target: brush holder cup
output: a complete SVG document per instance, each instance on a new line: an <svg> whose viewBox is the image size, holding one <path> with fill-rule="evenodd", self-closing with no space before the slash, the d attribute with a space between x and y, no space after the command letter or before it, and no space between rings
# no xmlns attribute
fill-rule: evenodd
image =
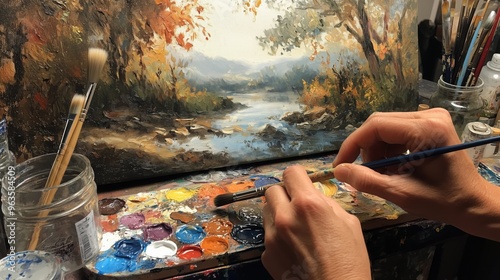
<svg viewBox="0 0 500 280"><path fill-rule="evenodd" d="M101 232L99 224L99 219L97 189L94 180L94 173L89 161L85 156L78 154L73 154L61 184L53 187L44 187L56 154L46 154L28 160L15 166L11 166L2 180L2 211L5 217L4 224L7 235L9 255L28 250L38 250L53 254L60 259L64 272L69 273L82 267L91 259L98 255ZM40 202L42 197L50 193L53 198L50 203L44 204Z"/></svg>
<svg viewBox="0 0 500 280"><path fill-rule="evenodd" d="M475 86L459 86L445 82L441 76L438 82L436 92L431 97L429 104L431 108L440 107L449 111L456 131L458 135L461 135L467 123L471 122L478 121L485 104L480 95L483 89L484 83L482 79L478 78Z"/></svg>

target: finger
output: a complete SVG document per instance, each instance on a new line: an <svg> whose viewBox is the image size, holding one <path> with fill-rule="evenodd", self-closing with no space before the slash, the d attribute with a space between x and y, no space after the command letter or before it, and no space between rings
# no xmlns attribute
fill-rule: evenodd
<svg viewBox="0 0 500 280"><path fill-rule="evenodd" d="M390 118L417 119L435 117L443 118L443 116L449 115L449 112L441 108L432 108L430 109L425 111L391 112L376 112L370 115L368 119L372 117L378 117L380 116Z"/></svg>
<svg viewBox="0 0 500 280"><path fill-rule="evenodd" d="M283 176L283 181L287 192L291 201L294 197L305 196L314 196L320 194L315 188L304 167L299 165L294 165L289 167L284 171Z"/></svg>
<svg viewBox="0 0 500 280"><path fill-rule="evenodd" d="M277 185L275 185L270 187L265 191L266 205L272 215L278 211L288 211L289 207L290 199L288 194L284 187Z"/></svg>
<svg viewBox="0 0 500 280"><path fill-rule="evenodd" d="M344 163L335 167L334 172L336 178L340 181L347 183L359 191L368 193L383 197L388 200L395 202L393 199L396 197L394 189L390 187L389 180L394 180L394 177L390 178L386 175L381 174L364 166Z"/></svg>
<svg viewBox="0 0 500 280"><path fill-rule="evenodd" d="M334 166L344 162L351 162L355 160L359 154L361 150L369 150L374 152L373 156L377 156L377 150L385 150L387 144L392 145L399 145L411 151L418 151L458 143L459 139L455 132L449 130L454 127L441 118L427 118L417 119L413 121L403 121L397 118L370 117L366 124L351 134L342 145L334 162ZM433 128L434 137L429 137L428 133L429 128ZM449 136L455 135L455 138ZM372 160L381 158L372 158Z"/></svg>

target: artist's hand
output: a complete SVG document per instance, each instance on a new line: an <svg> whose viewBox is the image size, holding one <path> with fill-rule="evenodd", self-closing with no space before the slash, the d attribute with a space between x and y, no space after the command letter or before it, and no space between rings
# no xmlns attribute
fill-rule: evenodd
<svg viewBox="0 0 500 280"><path fill-rule="evenodd" d="M314 187L304 168L300 166L291 166L284 171L283 178L285 187L273 186L266 191L266 204L264 208L265 250L262 255L262 261L265 267L274 279L370 279L370 265L359 220L354 216L346 212L333 200L325 196Z"/></svg>
<svg viewBox="0 0 500 280"><path fill-rule="evenodd" d="M362 126L351 134L344 142L333 164L335 168L334 172L337 179L347 183L361 191L377 195L395 203L407 211L425 218L433 219L454 225L469 233L498 240L500 236L500 208L498 188L487 182L478 172L465 150L407 163L402 167L397 167L375 171L360 165L349 164L361 153L364 163L398 155L408 150L412 152L458 144L460 140L456 133L449 113L443 109L432 109L419 112L410 112L376 113L369 117ZM497 203L491 200L496 196Z"/></svg>

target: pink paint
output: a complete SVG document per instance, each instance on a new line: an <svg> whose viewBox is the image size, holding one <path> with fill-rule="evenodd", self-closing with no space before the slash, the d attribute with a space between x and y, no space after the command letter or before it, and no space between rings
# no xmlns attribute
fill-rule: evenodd
<svg viewBox="0 0 500 280"><path fill-rule="evenodd" d="M173 230L173 228L169 225L165 223L158 223L160 224L156 224L148 226L144 229L143 236L146 241L156 241L161 240L167 238L172 234Z"/></svg>
<svg viewBox="0 0 500 280"><path fill-rule="evenodd" d="M126 215L120 218L120 223L130 229L136 229L141 228L144 224L145 220L145 216L141 213L134 213L132 214Z"/></svg>

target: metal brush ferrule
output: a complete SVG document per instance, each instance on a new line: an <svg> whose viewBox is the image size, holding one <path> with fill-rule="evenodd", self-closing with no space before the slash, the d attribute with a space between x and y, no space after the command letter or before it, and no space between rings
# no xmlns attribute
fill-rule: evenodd
<svg viewBox="0 0 500 280"><path fill-rule="evenodd" d="M235 201L245 200L248 199L255 198L261 196L263 196L265 192L265 189L263 188L253 188L255 189L251 189L239 192L234 194L233 196Z"/></svg>

